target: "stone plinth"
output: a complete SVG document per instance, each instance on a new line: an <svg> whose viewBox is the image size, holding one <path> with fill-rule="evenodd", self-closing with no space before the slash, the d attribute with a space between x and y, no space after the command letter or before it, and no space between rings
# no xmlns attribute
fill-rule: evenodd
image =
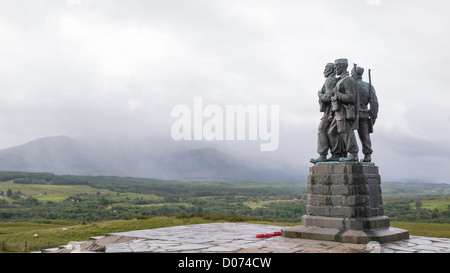
<svg viewBox="0 0 450 273"><path fill-rule="evenodd" d="M384 215L381 186L381 180L377 166L373 163L349 163L331 162L329 163L318 163L311 167L308 179L308 191L306 213L302 218L302 225L282 230L282 236L289 237L334 241L349 243L367 243L371 241L376 241L383 243L410 238L408 231L390 227L389 218Z"/></svg>

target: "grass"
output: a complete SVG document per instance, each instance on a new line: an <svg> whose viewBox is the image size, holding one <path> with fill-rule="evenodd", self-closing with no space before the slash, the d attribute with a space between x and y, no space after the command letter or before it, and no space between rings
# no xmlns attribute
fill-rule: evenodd
<svg viewBox="0 0 450 273"><path fill-rule="evenodd" d="M149 229L185 225L220 222L239 221L247 219L252 223L284 225L295 225L292 223L274 223L267 221L257 221L247 217L241 217L221 215L205 215L201 216L182 216L160 217L143 217L138 219L106 221L83 224L65 221L48 221L51 223L32 223L28 222L14 223L0 223L0 252L3 252L3 242L6 247L6 252L25 252L25 241L27 246L26 252L35 251L41 248L56 247L61 245L65 245L72 241L84 241L96 236L103 236L109 233L120 232L134 230ZM39 237L33 235L38 233ZM63 232L63 228L68 229Z"/></svg>
<svg viewBox="0 0 450 273"><path fill-rule="evenodd" d="M301 223L294 223L263 221L257 220L254 218L230 215L208 214L199 214L197 215L182 215L166 217L143 217L126 220L120 220L96 222L87 224L80 224L75 222L65 221L49 221L46 223L35 223L31 222L21 223L0 223L0 252L6 247L5 252L27 252L36 251L41 248L56 247L61 245L65 245L72 241L84 241L96 236L103 236L109 233L158 228L183 225L223 222L240 222L286 226L294 226ZM398 222L393 222L390 226L409 230L410 235L436 237L450 238L450 224L420 223ZM39 237L33 235L38 233ZM25 241L27 249L25 250Z"/></svg>
<svg viewBox="0 0 450 273"><path fill-rule="evenodd" d="M450 224L428 223L405 222L391 222L391 226L403 229L409 230L410 235L420 236L435 237L446 238L450 238Z"/></svg>
<svg viewBox="0 0 450 273"><path fill-rule="evenodd" d="M125 203L127 198L130 199L159 200L164 198L151 194L144 194L127 192L118 194L115 192L105 189L98 189L85 185L56 185L34 184L16 184L12 181L0 182L0 191L2 191L6 194L7 190L10 189L14 192L19 191L23 193L21 194L31 196L36 199L43 202L51 201L56 202L60 202L71 196L75 196L79 194L95 195L99 192L103 195L105 195L112 200L123 200ZM10 203L14 200L7 197L2 197Z"/></svg>
<svg viewBox="0 0 450 273"><path fill-rule="evenodd" d="M197 214L195 215L182 215L167 217L142 217L126 220L107 221L84 224L68 221L49 221L13 223L0 223L0 253L6 245L6 251L15 252L26 252L35 251L41 248L55 247L67 244L71 241L84 241L94 236L103 236L107 233L185 225L219 222L241 222L287 226L299 225L301 223L286 223L266 221L260 221L254 218L229 215L211 214ZM21 191L23 195L29 195L43 202L51 201L60 202L71 196L79 194L95 195L99 192L110 200L116 201L115 206L134 206L129 201L138 199L149 200L159 200L164 198L151 194L142 194L127 192L118 194L105 189L100 190L86 185L50 185L28 184L15 184L11 181L0 183L0 191L6 192L10 188L13 192ZM403 222L391 222L391 226L409 230L411 235L450 238L450 224ZM450 204L450 196L416 196L422 203L422 208L443 210L448 208ZM263 207L274 202L274 199L273 200L259 201L243 202L252 209ZM220 183L220 186L225 187L237 186L246 188L260 186L260 184L236 184ZM147 204L137 206L157 206L162 204ZM2 197L9 202L13 202L12 198ZM415 201L410 207L415 210ZM273 183L262 186L273 187ZM183 203L179 205L188 206L192 204ZM201 199L212 198L212 197L200 197ZM33 235L38 233L39 237ZM277 200L285 202L287 200Z"/></svg>
<svg viewBox="0 0 450 273"><path fill-rule="evenodd" d="M28 195L33 197L40 201L48 202L46 201L60 202L67 198L68 196L72 196L85 193L89 195L93 195L99 192L105 194L116 195L116 193L105 189L100 190L84 185L54 185L32 184L16 184L12 181L0 183L0 190L6 193L9 188L14 192L21 191L23 195ZM12 198L4 197L6 201L12 202Z"/></svg>
<svg viewBox="0 0 450 273"><path fill-rule="evenodd" d="M264 208L264 207L275 203L275 200L265 200L263 201L254 201L244 202L243 204L251 208L252 209L260 208ZM290 202L294 203L297 201L291 200L277 200L277 202Z"/></svg>
<svg viewBox="0 0 450 273"><path fill-rule="evenodd" d="M274 200L267 200L263 201L254 201L244 202L243 204L251 208L251 209L262 208L266 205L270 205L268 204L274 203Z"/></svg>
<svg viewBox="0 0 450 273"><path fill-rule="evenodd" d="M160 203L156 204L148 204L138 205L136 206L143 207L153 207L162 206L166 206L169 204L165 203ZM193 204L189 203L176 203L176 205L181 206L189 207L193 207Z"/></svg>
<svg viewBox="0 0 450 273"><path fill-rule="evenodd" d="M426 209L434 210L435 209L441 210L445 210L449 208L450 206L450 196L446 195L440 195L438 196L426 196L421 198L420 201L422 204L421 208ZM416 202L412 202L410 205L411 209L416 209Z"/></svg>

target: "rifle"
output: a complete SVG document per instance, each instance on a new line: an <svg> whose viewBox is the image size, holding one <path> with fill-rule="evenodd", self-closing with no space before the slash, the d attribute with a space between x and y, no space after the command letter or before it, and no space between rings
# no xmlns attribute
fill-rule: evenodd
<svg viewBox="0 0 450 273"><path fill-rule="evenodd" d="M371 73L371 69L368 70L369 76L369 101L371 109L372 107L372 102L371 104L372 98L372 84ZM373 120L371 112L369 115L369 123L368 121L369 129L369 134L373 133Z"/></svg>
<svg viewBox="0 0 450 273"><path fill-rule="evenodd" d="M353 126L352 125L353 130L359 130L359 103L360 105L359 91L357 81L355 78L356 88L356 92L355 97L356 95L354 107L355 113L355 118ZM354 63L354 74L356 78L357 76L357 64Z"/></svg>

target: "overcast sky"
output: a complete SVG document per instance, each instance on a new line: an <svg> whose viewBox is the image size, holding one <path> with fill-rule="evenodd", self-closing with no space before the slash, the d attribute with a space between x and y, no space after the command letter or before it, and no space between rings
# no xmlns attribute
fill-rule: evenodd
<svg viewBox="0 0 450 273"><path fill-rule="evenodd" d="M320 116L316 94L324 82L322 72L325 64L340 58L348 58L349 62L372 69L372 78L381 106L373 136L374 161L379 167L383 180L418 178L450 183L450 91L449 87L450 45L449 1L381 0L317 0L313 1L283 0L129 0L0 0L0 149L22 144L40 137L63 135L71 137L102 136L161 136L169 139L172 124L171 109L178 104L193 106L195 96L203 97L203 104L280 105L280 146L277 152L257 152L262 156L286 159L304 168L311 157L316 157L316 134ZM251 147L260 147L249 141L244 143Z"/></svg>

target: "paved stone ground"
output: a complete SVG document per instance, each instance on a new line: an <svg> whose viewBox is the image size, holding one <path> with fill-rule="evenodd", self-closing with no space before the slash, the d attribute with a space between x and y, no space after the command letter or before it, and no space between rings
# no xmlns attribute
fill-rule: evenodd
<svg viewBox="0 0 450 273"><path fill-rule="evenodd" d="M106 236L92 238L84 242L74 242L58 248L42 250L43 253L176 253L368 253L372 252L385 253L450 253L450 239L418 236L410 236L410 239L384 244L353 244L292 238L287 238L280 236L276 236L265 238L257 238L256 236L262 234L270 234L281 231L284 227L269 225L264 225L241 223L215 223L142 230L107 234Z"/></svg>

